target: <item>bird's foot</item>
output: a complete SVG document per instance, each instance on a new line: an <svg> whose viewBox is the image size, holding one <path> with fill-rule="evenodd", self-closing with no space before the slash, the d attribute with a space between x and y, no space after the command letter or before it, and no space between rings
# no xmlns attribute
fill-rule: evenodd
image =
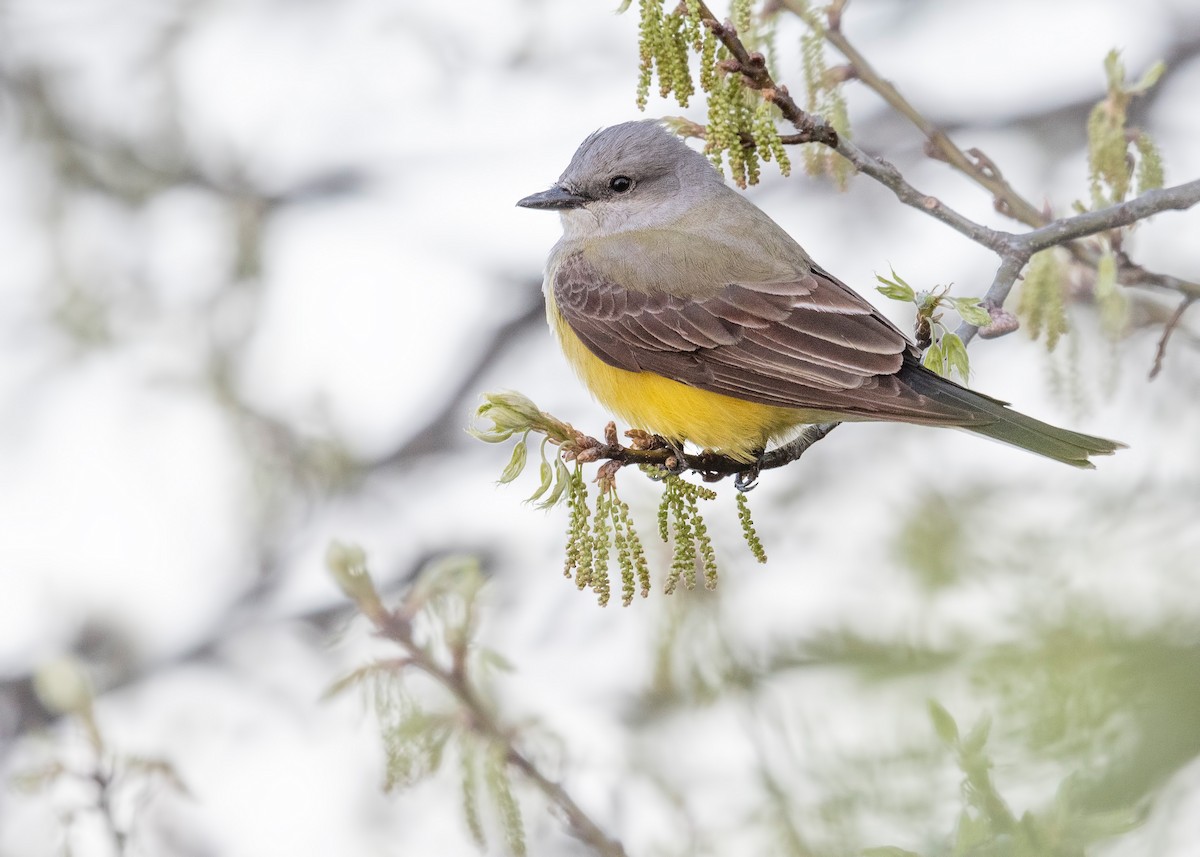
<svg viewBox="0 0 1200 857"><path fill-rule="evenodd" d="M734 483L736 490L744 493L749 491L756 487L758 478L766 453L765 449L761 449L756 452L754 463L735 474Z"/></svg>

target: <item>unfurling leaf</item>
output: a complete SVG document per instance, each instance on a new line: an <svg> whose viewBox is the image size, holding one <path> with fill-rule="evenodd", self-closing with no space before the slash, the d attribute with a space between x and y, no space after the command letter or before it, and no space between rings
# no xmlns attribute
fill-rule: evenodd
<svg viewBox="0 0 1200 857"><path fill-rule="evenodd" d="M992 321L990 313L978 298L966 297L951 298L953 306L961 318L966 322L977 327L983 327L989 325Z"/></svg>
<svg viewBox="0 0 1200 857"><path fill-rule="evenodd" d="M909 303L915 303L915 290L901 278L893 269L891 273L891 280L881 275L876 275L877 280L881 285L876 287L881 294L891 299Z"/></svg>
<svg viewBox="0 0 1200 857"><path fill-rule="evenodd" d="M946 333L941 340L941 346L950 370L958 373L965 383L969 378L969 359L965 345L960 337L954 333Z"/></svg>
<svg viewBox="0 0 1200 857"><path fill-rule="evenodd" d="M528 452L526 439L523 439L515 445L512 455L508 464L503 471L498 481L502 485L510 482L517 478L523 470L527 460Z"/></svg>
<svg viewBox="0 0 1200 857"><path fill-rule="evenodd" d="M944 377L948 374L948 368L946 360L941 344L936 342L930 344L925 351L922 359L922 363L931 370Z"/></svg>
<svg viewBox="0 0 1200 857"><path fill-rule="evenodd" d="M959 734L957 725L954 719L950 714L941 704L934 700L929 700L928 707L932 723L936 733L941 741L949 747L957 748L959 741Z"/></svg>

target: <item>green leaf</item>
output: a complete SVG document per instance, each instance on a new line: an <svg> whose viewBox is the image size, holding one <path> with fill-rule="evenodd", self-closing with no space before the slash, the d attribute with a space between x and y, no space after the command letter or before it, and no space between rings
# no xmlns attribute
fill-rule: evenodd
<svg viewBox="0 0 1200 857"><path fill-rule="evenodd" d="M935 731L942 742L952 748L957 748L959 741L958 727L954 719L944 707L935 700L930 699L928 703L929 712Z"/></svg>
<svg viewBox="0 0 1200 857"><path fill-rule="evenodd" d="M470 435L482 441L489 443L497 443L502 442L510 438L514 430L480 429L470 426L466 430Z"/></svg>
<svg viewBox="0 0 1200 857"><path fill-rule="evenodd" d="M464 818L472 838L480 849L486 848L486 839L481 820L478 797L479 789L479 778L477 754L474 741L465 738L459 741L461 784L461 795Z"/></svg>
<svg viewBox="0 0 1200 857"><path fill-rule="evenodd" d="M919 853L894 846L877 847L864 849L861 853L863 857L922 857Z"/></svg>
<svg viewBox="0 0 1200 857"><path fill-rule="evenodd" d="M519 805L514 794L506 765L504 749L501 745L496 745L488 752L484 768L485 784L502 826L509 852L518 857L523 857L527 853L524 832L524 827Z"/></svg>
<svg viewBox="0 0 1200 857"><path fill-rule="evenodd" d="M538 488L527 498L526 502L534 502L543 496L550 488L553 483L553 477L554 473L551 465L544 457L539 468L540 482Z"/></svg>
<svg viewBox="0 0 1200 857"><path fill-rule="evenodd" d="M965 345L959 336L954 333L948 333L943 336L940 344L949 367L958 374L965 382L969 377L969 358Z"/></svg>
<svg viewBox="0 0 1200 857"><path fill-rule="evenodd" d="M972 816L964 809L959 816L956 833L956 839L953 851L954 854L970 854L978 847L994 839L988 823L986 819Z"/></svg>
<svg viewBox="0 0 1200 857"><path fill-rule="evenodd" d="M1131 94L1140 94L1145 92L1154 86L1158 81L1166 70L1166 66L1164 62L1160 60L1153 65L1143 76L1139 82L1128 89L1127 92Z"/></svg>
<svg viewBox="0 0 1200 857"><path fill-rule="evenodd" d="M947 371L945 355L940 343L935 342L928 347L923 355L922 362L926 367L940 375L945 376Z"/></svg>
<svg viewBox="0 0 1200 857"><path fill-rule="evenodd" d="M891 272L892 280L880 275L876 275L876 279L881 285L877 286L877 290L887 298L904 302L915 302L915 292L892 268Z"/></svg>
<svg viewBox="0 0 1200 857"><path fill-rule="evenodd" d="M498 481L501 484L509 483L519 476L526 464L528 453L526 440L522 439L515 446L509 462L502 473Z"/></svg>
<svg viewBox="0 0 1200 857"><path fill-rule="evenodd" d="M982 752L990 734L991 718L985 714L974 724L962 741L962 751L964 755L974 755Z"/></svg>
<svg viewBox="0 0 1200 857"><path fill-rule="evenodd" d="M955 310L964 321L977 327L984 327L991 323L991 316L987 309L978 298L968 297L951 298Z"/></svg>
<svg viewBox="0 0 1200 857"><path fill-rule="evenodd" d="M1115 92L1120 91L1124 85L1125 77L1125 70L1120 58L1120 51L1114 48L1109 51L1104 60L1104 67L1108 84L1109 90Z"/></svg>
<svg viewBox="0 0 1200 857"><path fill-rule="evenodd" d="M479 664L482 670L486 672L496 671L505 672L511 672L515 671L515 666L505 657L495 650L487 647L479 647L477 656Z"/></svg>
<svg viewBox="0 0 1200 857"><path fill-rule="evenodd" d="M549 509L556 505L562 497L570 483L572 477L570 471L557 455L554 462L555 479L554 489L543 501L537 504L538 509Z"/></svg>

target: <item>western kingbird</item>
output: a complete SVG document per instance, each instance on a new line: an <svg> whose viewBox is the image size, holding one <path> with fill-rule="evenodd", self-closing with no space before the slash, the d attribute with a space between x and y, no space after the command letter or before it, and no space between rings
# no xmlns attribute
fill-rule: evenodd
<svg viewBox="0 0 1200 857"><path fill-rule="evenodd" d="M1009 409L1003 402L965 388L921 366L919 347L861 296L817 265L771 218L726 184L708 160L653 120L623 123L594 133L583 142L554 187L518 201L518 206L559 211L564 233L549 256L544 284L549 321L570 363L600 403L631 426L652 432L677 445L689 442L749 463L802 424L849 420L879 420L963 428L1074 466L1091 468L1090 455L1111 454L1124 444L1055 427Z"/></svg>

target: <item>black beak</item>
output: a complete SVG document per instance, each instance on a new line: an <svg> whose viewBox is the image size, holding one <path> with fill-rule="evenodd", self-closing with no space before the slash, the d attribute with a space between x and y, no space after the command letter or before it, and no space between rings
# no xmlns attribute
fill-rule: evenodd
<svg viewBox="0 0 1200 857"><path fill-rule="evenodd" d="M580 208L590 201L588 198L571 192L563 187L556 185L548 190L525 197L516 203L517 206L533 209L562 210Z"/></svg>

